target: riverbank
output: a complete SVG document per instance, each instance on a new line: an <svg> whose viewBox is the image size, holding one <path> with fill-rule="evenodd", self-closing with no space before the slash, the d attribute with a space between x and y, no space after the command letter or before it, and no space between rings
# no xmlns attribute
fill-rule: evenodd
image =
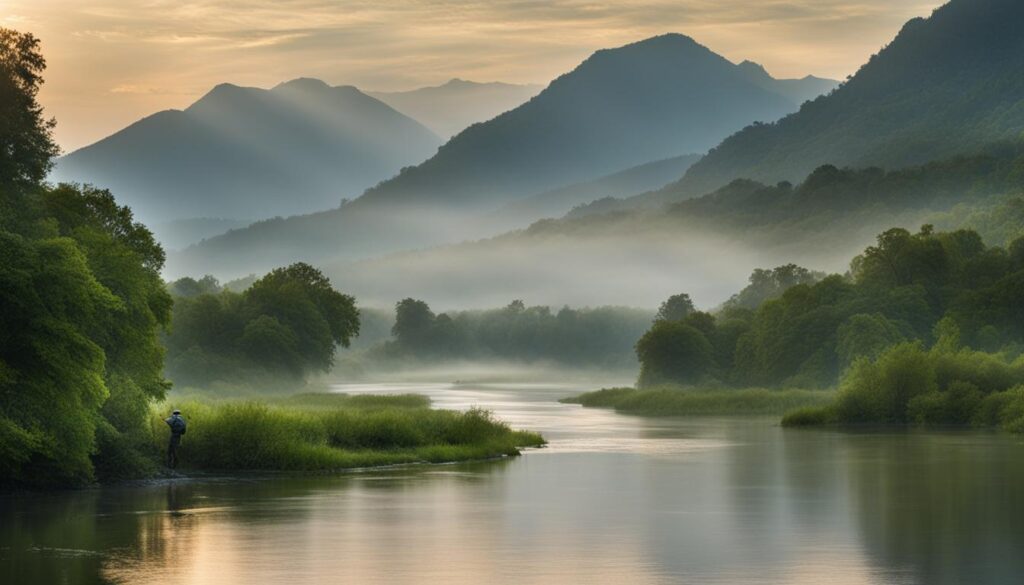
<svg viewBox="0 0 1024 585"><path fill-rule="evenodd" d="M806 390L730 389L703 390L608 388L568 398L562 399L562 403L579 404L585 407L612 408L617 412L649 416L742 415L782 415L797 409L812 407L821 407L831 403L835 397L835 392Z"/></svg>
<svg viewBox="0 0 1024 585"><path fill-rule="evenodd" d="M446 463L518 455L521 448L542 446L546 441L537 433L514 430L485 411L477 409L461 412L431 409L425 397L414 395L384 396L351 396L335 394L305 394L294 396L245 401L190 401L172 404L188 419L188 428L179 451L181 471L328 471L416 463ZM153 409L150 416L150 427L154 446L161 450L167 447L168 430L163 420L172 405L163 403Z"/></svg>

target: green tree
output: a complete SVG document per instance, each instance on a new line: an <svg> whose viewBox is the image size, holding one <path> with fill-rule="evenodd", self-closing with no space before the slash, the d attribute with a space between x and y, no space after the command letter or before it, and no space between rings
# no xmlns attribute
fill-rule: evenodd
<svg viewBox="0 0 1024 585"><path fill-rule="evenodd" d="M73 241L60 237L32 240L5 231L0 233L0 304L5 309L0 312L0 484L81 484L93 480L92 456L100 408L110 394L105 381L105 359L103 349L95 340L95 331L105 329L122 308L118 299L98 281L88 268L85 256Z"/></svg>
<svg viewBox="0 0 1024 585"><path fill-rule="evenodd" d="M684 293L674 295L661 304L655 318L656 321L680 321L695 311L695 307L689 295Z"/></svg>
<svg viewBox="0 0 1024 585"><path fill-rule="evenodd" d="M319 270L302 263L271 271L240 293L220 289L212 276L199 280L181 279L168 288L185 295L176 297L172 330L165 340L168 351L168 373L176 383L203 386L216 382L231 382L258 386L281 381L294 382L315 371L326 371L334 363L337 345L348 346L360 330L359 312L352 297L334 290Z"/></svg>
<svg viewBox="0 0 1024 585"><path fill-rule="evenodd" d="M53 158L60 152L52 137L52 131L56 121L45 119L37 97L46 63L39 49L39 41L32 35L0 27L0 181L7 186L32 187L42 182L51 168Z"/></svg>
<svg viewBox="0 0 1024 585"><path fill-rule="evenodd" d="M905 340L903 333L898 325L880 314L857 314L848 318L839 328L837 332L838 339L836 348L840 361L841 367L845 368L854 362L858 358L865 357L871 359L877 358L886 348Z"/></svg>
<svg viewBox="0 0 1024 585"><path fill-rule="evenodd" d="M825 275L819 272L814 272L794 264L787 264L770 270L762 269L755 269L749 278L749 284L741 291L728 300L725 307L755 309L768 300L780 297L785 291L794 286L802 284L813 284L823 279Z"/></svg>
<svg viewBox="0 0 1024 585"><path fill-rule="evenodd" d="M436 316L425 301L407 298L396 303L396 318L392 333L399 345L413 349L421 349L429 347L431 343L431 333L433 329Z"/></svg>
<svg viewBox="0 0 1024 585"><path fill-rule="evenodd" d="M359 332L359 314L354 298L336 291L325 276L317 269L305 263L297 263L285 268L276 269L257 281L244 293L247 309L252 317L259 315L270 315L293 331L298 341L298 350L314 368L326 371L332 366L337 344L348 347L351 341Z"/></svg>
<svg viewBox="0 0 1024 585"><path fill-rule="evenodd" d="M636 352L641 365L641 371L638 385L647 387L664 383L687 384L697 383L708 377L714 369L714 348L702 332L690 325L679 321L660 320L636 343Z"/></svg>
<svg viewBox="0 0 1024 585"><path fill-rule="evenodd" d="M168 284L168 290L173 296L178 297L190 298L205 294L215 294L221 291L222 287L217 279L211 275L206 275L199 280L189 277L184 277Z"/></svg>
<svg viewBox="0 0 1024 585"><path fill-rule="evenodd" d="M129 209L117 205L109 191L65 185L51 188L41 183L57 151L51 139L52 121L46 121L36 99L44 64L35 38L0 28L0 236L4 241L0 272L5 297L0 342L0 455L4 460L2 482L63 484L89 482L97 471L103 476L140 473L149 465L142 431L149 400L163 396L167 386L162 376L163 354L157 331L168 323L171 300L158 276L165 254L146 228L134 221Z"/></svg>

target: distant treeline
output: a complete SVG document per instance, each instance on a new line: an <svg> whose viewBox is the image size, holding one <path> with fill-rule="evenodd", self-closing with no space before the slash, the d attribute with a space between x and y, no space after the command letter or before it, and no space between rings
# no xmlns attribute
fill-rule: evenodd
<svg viewBox="0 0 1024 585"><path fill-rule="evenodd" d="M528 307L519 299L500 309L452 312L435 314L425 302L409 298L397 303L392 339L375 348L371 353L372 358L431 361L448 360L504 360L529 362L544 361L565 365L615 368L636 366L632 347L651 323L652 312L640 309L609 307L575 309L564 307L554 312L547 306Z"/></svg>

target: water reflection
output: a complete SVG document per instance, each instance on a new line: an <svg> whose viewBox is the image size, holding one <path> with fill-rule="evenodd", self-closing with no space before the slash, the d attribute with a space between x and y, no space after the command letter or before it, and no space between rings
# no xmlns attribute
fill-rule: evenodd
<svg viewBox="0 0 1024 585"><path fill-rule="evenodd" d="M848 433L782 430L772 419L642 419L555 402L576 389L562 387L416 386L343 388L350 392L425 392L446 408L488 407L515 425L540 430L551 439L551 446L516 459L460 465L404 468L321 477L209 478L137 487L0 498L0 580L4 583L187 583L223 585L258 583L554 583L849 584L1013 583L1024 569L1018 552L1024 544L1024 501L1017 488L1024 483L1024 443L1011 437L976 433Z"/></svg>

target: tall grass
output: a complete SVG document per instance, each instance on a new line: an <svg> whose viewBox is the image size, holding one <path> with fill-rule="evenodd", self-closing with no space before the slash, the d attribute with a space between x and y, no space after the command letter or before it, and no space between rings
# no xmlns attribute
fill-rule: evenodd
<svg viewBox="0 0 1024 585"><path fill-rule="evenodd" d="M657 389L609 388L562 400L562 402L580 404L586 407L607 407L623 413L658 416L707 415L780 415L793 409L830 404L834 399L834 393L821 391L752 389L732 390L724 389L704 390Z"/></svg>
<svg viewBox="0 0 1024 585"><path fill-rule="evenodd" d="M521 447L539 446L545 443L539 434L513 430L486 411L474 409L464 413L429 409L427 398L411 395L387 397L383 396L300 395L291 397L261 401L202 403L193 401L176 405L188 421L188 429L179 451L182 468L202 470L253 470L318 471L421 462L441 463L518 454ZM168 409L165 405L153 410L150 420L153 442L161 448L166 446L169 432L163 420Z"/></svg>

